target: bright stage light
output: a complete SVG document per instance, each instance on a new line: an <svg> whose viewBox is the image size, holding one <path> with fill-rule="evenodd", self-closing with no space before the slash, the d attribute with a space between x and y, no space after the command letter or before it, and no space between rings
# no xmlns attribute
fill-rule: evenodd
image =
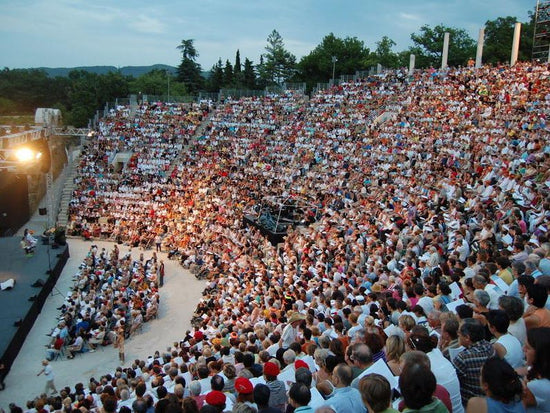
<svg viewBox="0 0 550 413"><path fill-rule="evenodd" d="M25 163L36 161L40 159L43 153L39 152L38 152L26 147L25 147L18 149L15 151L15 155L16 159L20 162Z"/></svg>

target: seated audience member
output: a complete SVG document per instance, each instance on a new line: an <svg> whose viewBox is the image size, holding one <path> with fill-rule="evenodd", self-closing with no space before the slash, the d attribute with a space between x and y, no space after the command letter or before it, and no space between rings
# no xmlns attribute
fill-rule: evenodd
<svg viewBox="0 0 550 413"><path fill-rule="evenodd" d="M495 351L493 347L489 342L485 340L485 328L477 319L470 318L462 321L459 330L459 339L460 343L464 348L455 358L452 362L456 370L460 385L462 401L463 405L467 405L468 400L472 397L484 395L479 379L482 367L486 360L495 355Z"/></svg>
<svg viewBox="0 0 550 413"><path fill-rule="evenodd" d="M522 346L525 344L527 331L526 330L525 320L523 318L524 308L524 304L520 298L504 295L499 298L499 308L504 311L505 311L509 318L510 322L508 329L508 332L518 339Z"/></svg>
<svg viewBox="0 0 550 413"><path fill-rule="evenodd" d="M315 411L309 405L311 399L311 395L310 390L305 384L299 383L293 383L290 388L288 396L289 403L294 409L294 413L312 413Z"/></svg>
<svg viewBox="0 0 550 413"><path fill-rule="evenodd" d="M496 412L519 413L525 412L525 408L521 401L521 397L523 389L520 378L514 369L504 360L499 357L494 357L488 359L483 366L481 372L481 380L482 386L486 393L486 397L473 397L469 399L466 411L468 413L485 413Z"/></svg>
<svg viewBox="0 0 550 413"><path fill-rule="evenodd" d="M359 385L359 390L368 413L396 413L399 412L391 407L391 402L392 390L388 381L385 377L378 374L372 373L361 378Z"/></svg>
<svg viewBox="0 0 550 413"><path fill-rule="evenodd" d="M546 304L548 297L547 288L537 284L533 284L527 288L527 302L529 306L525 311L523 318L524 318L527 330L540 327L550 327L550 310L546 309Z"/></svg>
<svg viewBox="0 0 550 413"><path fill-rule="evenodd" d="M527 340L524 349L527 366L529 367L527 374L527 382L523 400L528 412L543 412L550 411L550 328L546 327L530 329L527 334Z"/></svg>
<svg viewBox="0 0 550 413"><path fill-rule="evenodd" d="M270 392L269 388L266 384L258 383L254 388L254 400L258 407L258 413L281 413L283 412L279 409L269 406Z"/></svg>
<svg viewBox="0 0 550 413"><path fill-rule="evenodd" d="M332 408L336 413L355 412L362 413L367 411L363 404L359 391L351 386L352 378L352 371L351 367L344 363L340 363L335 367L331 378L331 382L334 387L334 391L331 397L326 401L326 405Z"/></svg>
<svg viewBox="0 0 550 413"><path fill-rule="evenodd" d="M487 320L490 332L497 340L492 344L498 356L506 360L513 368L517 368L523 366L523 355L522 346L518 339L508 332L509 324L509 319L505 311L499 310L490 310L487 316Z"/></svg>
<svg viewBox="0 0 550 413"><path fill-rule="evenodd" d="M399 385L400 391L403 397L405 408L404 412L422 412L445 413L450 412L441 401L433 396L436 388L436 379L430 369L423 365L418 364L403 367L401 375L399 377Z"/></svg>

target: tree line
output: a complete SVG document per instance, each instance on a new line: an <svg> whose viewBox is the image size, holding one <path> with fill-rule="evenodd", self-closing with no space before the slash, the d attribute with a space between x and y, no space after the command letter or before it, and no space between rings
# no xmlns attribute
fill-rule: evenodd
<svg viewBox="0 0 550 413"><path fill-rule="evenodd" d="M67 77L48 77L45 71L36 69L4 69L0 71L0 115L31 113L38 107L51 107L61 109L65 124L84 127L97 110L102 108L105 103L130 94L164 95L168 93L172 96L196 95L201 91L217 93L222 88L249 89L253 90L289 82L305 82L310 89L320 82L326 82L330 79L368 69L379 64L386 68L408 67L410 53L416 55L416 68L440 67L444 32L450 32L450 42L448 64L454 67L466 65L469 60L475 58L477 42L463 29L439 25L432 27L424 24L417 32L411 34L412 46L402 51L395 51L396 42L386 36L379 40L372 51L357 37L340 38L331 33L325 36L311 52L297 61L296 57L286 49L282 36L275 29L270 33L263 53L256 64L248 58L241 59L240 52L236 50L234 58L223 61L221 56L206 75L197 60L199 54L192 39L184 39L177 47L182 57L175 76L168 71L156 69L138 77L126 76L116 71L101 75L81 70L71 71ZM485 64L506 64L510 59L515 17L508 16L486 21L483 60ZM531 57L534 26L534 13L530 13L528 22L522 24L519 59L528 61Z"/></svg>

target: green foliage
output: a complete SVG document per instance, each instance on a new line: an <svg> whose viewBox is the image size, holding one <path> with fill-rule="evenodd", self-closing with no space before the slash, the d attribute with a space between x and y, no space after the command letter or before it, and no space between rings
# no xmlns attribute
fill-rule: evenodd
<svg viewBox="0 0 550 413"><path fill-rule="evenodd" d="M202 72L201 65L194 61L199 55L193 44L194 40L192 39L183 39L177 49L181 50L182 59L177 71L177 81L184 83L187 89L190 93L195 94L201 89L204 83L204 80L201 73Z"/></svg>
<svg viewBox="0 0 550 413"><path fill-rule="evenodd" d="M224 75L221 57L216 64L211 68L209 79L207 84L209 92L217 92L223 87L224 83Z"/></svg>
<svg viewBox="0 0 550 413"><path fill-rule="evenodd" d="M256 79L256 75L254 67L252 61L251 61L247 58L245 58L244 66L243 71L243 86L245 89L249 89L253 90L257 88Z"/></svg>
<svg viewBox="0 0 550 413"><path fill-rule="evenodd" d="M9 99L2 97L0 97L0 114L5 115L10 114L14 114L18 112L17 110L17 106L15 102Z"/></svg>
<svg viewBox="0 0 550 413"><path fill-rule="evenodd" d="M64 77L51 77L44 69L0 69L0 115L32 113L39 107L59 108L62 112L65 123L77 126L85 126L98 110L103 109L105 103L130 94L166 95L170 83L170 96L184 96L190 93L195 94L205 86L210 92L216 92L223 88L257 89L291 80L307 82L310 87L318 82L326 82L332 78L333 57L335 57L335 77L367 69L379 63L384 67L389 68L408 66L410 53L416 54L416 67L440 67L444 32L450 32L449 67L462 65L475 56L476 42L464 30L440 25L434 27L422 26L419 32L411 34L414 45L407 50L394 52L395 42L386 36L376 43L376 49L371 53L362 41L354 37L339 38L330 32L318 45L296 65L296 58L286 49L281 35L274 29L268 37L265 51L256 67L247 57L242 64L239 50L236 51L234 65L227 59L224 66L221 57L213 67L205 85L200 65L196 61L198 54L193 39L183 39L177 48L182 54L176 77L166 71L170 67L161 65L148 72L123 72L112 67L94 68L98 70L73 70ZM515 17L507 16L486 22L484 56L485 63L509 62ZM534 22L534 13L529 13L530 21L522 23L519 60L530 60L533 42ZM144 70L143 66L129 69Z"/></svg>
<svg viewBox="0 0 550 413"><path fill-rule="evenodd" d="M168 82L171 81L171 89L173 85L172 75L163 70L157 69L133 79L129 83L130 94L139 94L139 93L158 96L168 94ZM171 92L171 96L175 94ZM126 96L125 94L120 96Z"/></svg>
<svg viewBox="0 0 550 413"><path fill-rule="evenodd" d="M401 66L400 59L398 54L392 50L396 44L393 40L386 36L383 36L381 40L375 43L377 46L375 52L370 55L369 60L374 60L373 64L381 64L385 68L397 68ZM368 66L373 66L369 64Z"/></svg>
<svg viewBox="0 0 550 413"><path fill-rule="evenodd" d="M329 35L325 36L319 45L311 52L300 60L298 67L299 69L299 79L306 82L311 86L319 82L325 82L332 77L333 65L333 57L337 58L334 67L335 77L339 77L342 74L354 74L357 70L362 70L366 68L365 64L369 55L369 49L365 47L364 43L355 37L342 39L337 37L331 32Z"/></svg>
<svg viewBox="0 0 550 413"><path fill-rule="evenodd" d="M296 58L285 48L283 40L280 34L275 30L273 30L267 39L266 53L262 54L263 60L258 67L258 72L262 82L268 85L281 84L293 77L296 69Z"/></svg>
<svg viewBox="0 0 550 413"><path fill-rule="evenodd" d="M223 72L223 76L224 84L227 88L227 86L232 86L234 81L233 68L229 60L226 60L225 68L224 68Z"/></svg>
<svg viewBox="0 0 550 413"><path fill-rule="evenodd" d="M464 29L460 29L438 25L432 28L426 24L420 28L420 33L414 33L410 35L415 45L409 49L409 53L414 53L416 56L416 67L440 67L441 63L443 46L444 33L449 32L450 36L448 60L448 65L454 67L466 64L469 59L475 57L476 47L476 43L467 33Z"/></svg>
<svg viewBox="0 0 550 413"><path fill-rule="evenodd" d="M4 68L0 73L0 96L4 99L8 99L0 107L0 114L27 112L33 111L38 107L50 107L57 102L63 102L67 100L67 96L66 89L69 82L64 78L49 78L45 71L36 69L12 69Z"/></svg>

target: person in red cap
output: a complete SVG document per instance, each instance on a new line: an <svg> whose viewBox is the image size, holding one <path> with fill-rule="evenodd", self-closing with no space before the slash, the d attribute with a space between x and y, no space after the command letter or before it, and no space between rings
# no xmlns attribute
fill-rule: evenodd
<svg viewBox="0 0 550 413"><path fill-rule="evenodd" d="M234 387L237 394L237 403L243 403L249 405L253 407L257 410L257 406L254 402L253 389L254 389L253 385L249 379L244 377L238 377L235 381Z"/></svg>
<svg viewBox="0 0 550 413"><path fill-rule="evenodd" d="M287 399L286 394L286 390L285 385L283 381L277 379L277 377L280 372L280 368L276 363L272 362L265 362L263 370L264 376L266 383L270 390L270 395L269 399L268 406L285 411L285 406Z"/></svg>
<svg viewBox="0 0 550 413"><path fill-rule="evenodd" d="M214 390L206 394L205 401L208 405L214 406L220 413L224 411L226 404L226 397L224 393L220 391Z"/></svg>
<svg viewBox="0 0 550 413"><path fill-rule="evenodd" d="M204 335L202 331L199 330L194 333L193 338L195 342L195 345L198 350L202 350L203 346L203 344L202 342L204 338Z"/></svg>

